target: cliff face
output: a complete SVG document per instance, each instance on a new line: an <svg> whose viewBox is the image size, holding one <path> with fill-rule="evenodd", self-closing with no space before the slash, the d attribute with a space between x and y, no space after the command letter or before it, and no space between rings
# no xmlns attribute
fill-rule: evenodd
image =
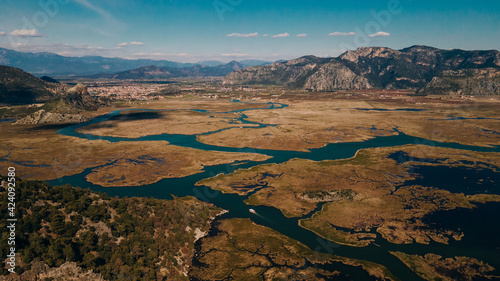
<svg viewBox="0 0 500 281"><path fill-rule="evenodd" d="M234 85L235 84L252 84L275 85L282 85L294 88L302 88L304 83L318 68L318 66L330 60L327 60L313 56L307 56L285 62L279 62L264 66L256 66L247 68L233 72L226 76L224 80L224 84Z"/></svg>
<svg viewBox="0 0 500 281"><path fill-rule="evenodd" d="M438 76L434 77L425 87L417 92L425 95L430 94L453 95L472 95L476 96L487 95L500 95L500 70L493 68L487 68L483 69L467 69L455 71L445 71Z"/></svg>
<svg viewBox="0 0 500 281"><path fill-rule="evenodd" d="M313 56L307 56L285 62L278 62L270 65L250 67L237 71L231 73L224 78L223 83L229 85L238 85L245 84L250 85L254 84L286 86L290 88L305 89L316 91L330 91L340 89L368 89L373 87L368 80L351 70L345 63L334 58L320 58Z"/></svg>
<svg viewBox="0 0 500 281"><path fill-rule="evenodd" d="M482 69L487 68L500 69L500 52L495 50L487 51L443 50L425 46L414 46L400 50L395 50L383 47L362 47L352 51L348 51L336 58L321 58L309 56L286 62L276 63L271 65L251 67L231 73L225 77L224 83L229 85L240 84L257 84L280 85L293 88L306 89L317 91L329 91L339 89L397 88L408 89L418 89L424 87L437 76L446 71L457 71L465 69ZM495 88L492 83L489 88Z"/></svg>
<svg viewBox="0 0 500 281"><path fill-rule="evenodd" d="M78 84L67 91L68 93L64 99L67 104L71 107L76 109L85 110L95 110L99 108L103 103L97 98L90 95L86 87L82 84Z"/></svg>
<svg viewBox="0 0 500 281"><path fill-rule="evenodd" d="M374 87L381 88L412 88L424 86L427 79L430 79L429 74L436 63L433 51L424 49L418 51L414 54L409 54L403 51L394 50L387 48L366 48L362 47L354 51L348 51L339 57L340 60L357 74L367 78Z"/></svg>
<svg viewBox="0 0 500 281"><path fill-rule="evenodd" d="M366 78L358 75L338 61L333 60L320 66L318 70L308 77L303 87L315 91L331 91L337 89L368 89L372 87Z"/></svg>
<svg viewBox="0 0 500 281"><path fill-rule="evenodd" d="M360 48L354 51L349 51L341 55L339 58L343 62L357 74L366 77L374 87L381 88L420 88L424 86L443 71L491 67L496 68L500 68L500 52L494 50L488 51L442 50L425 46L415 46L400 50L396 50L380 47Z"/></svg>

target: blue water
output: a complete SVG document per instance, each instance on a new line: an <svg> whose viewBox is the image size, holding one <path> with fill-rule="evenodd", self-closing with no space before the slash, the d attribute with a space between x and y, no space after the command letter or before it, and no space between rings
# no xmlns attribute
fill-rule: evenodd
<svg viewBox="0 0 500 281"><path fill-rule="evenodd" d="M426 111L426 109L405 108L397 109L393 109L375 108L355 108L356 110L367 111L379 111L386 112L393 111L406 111L413 112Z"/></svg>
<svg viewBox="0 0 500 281"><path fill-rule="evenodd" d="M12 122L16 120L14 119L0 119L0 123Z"/></svg>
<svg viewBox="0 0 500 281"><path fill-rule="evenodd" d="M298 226L298 218L287 218L277 209L264 206L248 206L243 201L249 197L232 194L224 194L204 186L194 186L197 181L222 173L227 174L239 169L247 168L266 163L282 163L294 158L308 159L316 161L325 160L344 159L354 156L357 151L364 148L397 146L409 144L424 144L475 151L500 152L500 147L479 147L463 145L455 143L442 143L414 137L400 133L394 136L381 136L362 142L334 143L306 152L271 150L264 149L224 147L204 144L197 141L197 135L162 134L135 138L121 138L78 133L77 129L85 126L99 123L114 118L127 111L134 112L153 112L155 110L133 109L129 110L114 111L109 114L98 117L88 122L63 128L57 132L63 135L72 136L90 140L103 139L111 142L128 141L153 141L164 140L174 145L210 151L241 152L250 152L268 155L273 158L261 162L249 161L204 167L204 172L182 178L164 179L153 184L137 187L127 187L105 188L88 182L85 178L95 167L87 169L79 174L60 178L49 182L53 185L68 184L107 193L111 196L126 196L151 197L163 199L170 199L174 196L195 196L204 201L209 202L230 211L221 218L249 218L259 224L264 225L299 241L316 251L371 261L382 264L402 280L422 280L397 259L388 253L388 251L401 251L412 253L424 254L430 252L446 255L450 253L448 246L434 243L430 245L397 245L388 243L378 235L377 244L361 248L344 246L326 241L309 231ZM244 112L251 110L284 108L288 105L276 103L264 103L262 107L222 112L215 112L204 110L193 110L199 112L211 114L226 113L239 113L238 117L234 118L233 122L239 122L243 127L254 128L260 128L274 125L249 122ZM473 257L485 258L481 253L488 252L487 258L491 256L490 249L479 248L473 253L466 252ZM470 249L473 240L466 243L455 243L453 247L459 254L461 249ZM342 272L348 271L353 276L363 276L359 268L349 267L351 271L342 266ZM500 261L486 260L496 268L500 268ZM248 211L250 207L256 210L258 215L253 214ZM206 133L210 134L224 130ZM460 184L460 180L453 183Z"/></svg>
<svg viewBox="0 0 500 281"><path fill-rule="evenodd" d="M477 117L468 118L466 117L461 117L449 116L448 118L442 119L429 119L433 121L436 120L500 120L500 118L495 118Z"/></svg>

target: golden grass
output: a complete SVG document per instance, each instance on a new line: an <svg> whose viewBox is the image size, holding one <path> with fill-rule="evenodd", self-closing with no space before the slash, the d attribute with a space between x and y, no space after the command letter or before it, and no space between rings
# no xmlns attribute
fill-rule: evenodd
<svg viewBox="0 0 500 281"><path fill-rule="evenodd" d="M236 147L246 147L266 149L303 151L313 148L318 148L330 143L363 141L378 136L385 136L398 134L392 129L396 128L405 134L442 142L456 142L469 145L483 146L500 145L500 114L498 110L498 101L478 101L473 104L437 102L429 104L416 104L412 102L397 101L397 103L344 100L330 100L300 101L296 100L290 102L290 106L283 109L248 111L249 120L277 126L255 129L235 128L214 134L199 137L200 141L209 144ZM356 108L366 108L397 109L406 108L427 109L424 111L361 111ZM449 116L471 118L484 117L497 119L467 120L439 120L449 118Z"/></svg>
<svg viewBox="0 0 500 281"><path fill-rule="evenodd" d="M202 239L197 259L207 266L195 266L191 272L192 276L211 280L215 279L220 280L230 276L237 280L253 280L252 276L265 276L265 280L282 280L297 279L300 275L300 280L324 280L315 275L319 273L334 278L341 273L336 271L332 272L321 269L318 265L330 262L339 262L349 265L360 267L379 280L397 280L384 266L370 262L331 255L312 251L304 245L269 228L254 223L247 219L229 219L218 222L216 235ZM263 280L260 277L255 280Z"/></svg>
<svg viewBox="0 0 500 281"><path fill-rule="evenodd" d="M48 129L42 126L30 125L15 126L8 124L0 124L2 132L0 147L2 152L2 157L7 161L0 161L0 169L6 170L9 166L15 166L19 177L26 179L50 180L83 172L87 168L97 167L114 162L114 164L93 170L87 177L91 182L105 186L128 186L149 184L164 178L181 177L201 172L204 166L229 163L246 160L263 161L270 157L260 154L205 151L171 145L164 141L134 142L122 142L112 143L101 140L88 140L55 134L55 129Z"/></svg>
<svg viewBox="0 0 500 281"><path fill-rule="evenodd" d="M462 280L475 280L479 277L486 279L497 278L493 276L486 274L495 269L486 263L473 258L465 257L444 258L438 255L432 254L427 254L424 256L406 254L402 252L389 252L398 258L414 272L426 280L441 280L445 281Z"/></svg>
<svg viewBox="0 0 500 281"><path fill-rule="evenodd" d="M424 165L471 166L482 168L500 167L500 153L486 153L417 145L407 145L398 147L376 148L361 150L353 158L341 160L315 161L296 159L280 164L267 164L237 171L228 175L221 175L200 181L197 185L206 185L223 192L244 195L259 189L244 202L251 205L263 205L279 208L286 217L301 217L313 211L320 200L313 200L303 195L309 193L324 194L329 192L348 191L354 194L353 198L338 198L325 204L322 209L307 220L301 220L300 225L327 239L339 243L358 246L364 246L372 242L375 237L375 231L391 243L416 243L428 244L431 240L442 243L448 243L449 239L460 239L461 233L445 230L431 230L421 221L425 215L438 210L447 210L457 208L473 208L473 203L499 201L500 195L479 195L467 196L443 190L418 186L403 186L396 190L402 183L418 176L408 169L413 165ZM387 156L396 152L404 152L411 161L401 164ZM440 163L418 162L419 159L440 160ZM246 185L252 188L245 189Z"/></svg>

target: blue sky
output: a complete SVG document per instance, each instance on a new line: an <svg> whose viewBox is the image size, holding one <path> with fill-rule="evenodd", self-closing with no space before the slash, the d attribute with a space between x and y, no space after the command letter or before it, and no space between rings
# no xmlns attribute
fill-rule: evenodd
<svg viewBox="0 0 500 281"><path fill-rule="evenodd" d="M476 1L466 0L458 1L398 0L368 1L361 0L355 1L242 0L148 0L0 0L0 47L26 51L46 51L68 56L96 55L112 57L165 59L186 62L195 62L205 60L220 60L224 61L250 59L274 60L295 58L303 55L336 56L348 49L354 49L361 46L384 46L398 49L418 44L447 49L455 48L468 49L500 49L500 1L494 0Z"/></svg>

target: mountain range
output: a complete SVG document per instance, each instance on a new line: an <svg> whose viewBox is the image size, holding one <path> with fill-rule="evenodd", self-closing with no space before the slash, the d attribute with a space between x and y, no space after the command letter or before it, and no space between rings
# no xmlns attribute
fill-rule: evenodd
<svg viewBox="0 0 500 281"><path fill-rule="evenodd" d="M500 52L496 50L475 51L459 50L444 50L426 46L413 46L399 50L383 47L363 47L346 52L335 58L324 58L313 56L307 56L287 61L279 61L271 64L248 67L240 62L233 61L227 64L219 64L215 61L206 63L214 66L207 66L199 64L181 64L170 62L171 66L156 65L159 61L114 59L95 57L98 61L111 60L126 62L126 64L107 69L125 68L130 63L155 63L154 65L142 66L129 70L104 73L83 76L89 78L122 79L164 79L190 77L225 76L222 83L229 85L259 84L284 86L290 88L314 91L332 91L342 89L350 90L375 88L392 89L415 89L417 94L426 95L431 94L454 95L500 95ZM62 86L47 78L42 80L20 70L3 66L0 70L0 100L15 102L30 102L48 99L57 94ZM9 63L30 64L34 67L45 61L44 68L49 69L78 68L79 64L70 60L89 60L93 57L72 58L46 53L21 53L0 48L0 64L7 62L1 52L18 55L17 61L10 59ZM103 68L96 60L94 69ZM90 67L88 61L79 72L83 72L85 67ZM19 97L9 101L13 95ZM262 61L248 61L258 64ZM30 55L34 61L29 61Z"/></svg>
<svg viewBox="0 0 500 281"><path fill-rule="evenodd" d="M435 88L451 86L440 85L438 81L446 81L435 78L441 75L450 76L456 76L455 80L463 80L466 76L461 70L470 69L475 70L467 72L467 79L476 83L476 89L472 91L460 92L464 94L480 91L477 87L487 87L491 93L499 94L498 83L492 80L497 79L500 68L500 52L496 50L479 51L453 50L445 50L424 46L413 46L408 48L397 50L384 47L361 47L355 50L348 51L335 58L321 58L313 56L307 56L284 62L277 62L269 65L249 67L229 74L224 79L224 83L229 85L248 84L256 84L279 85L299 89L305 89L315 91L329 91L341 89L368 89L373 88L398 89L423 89L433 80ZM481 69L488 69L489 75L481 75ZM463 83L454 83L452 89L457 87Z"/></svg>
<svg viewBox="0 0 500 281"><path fill-rule="evenodd" d="M245 60L238 61L238 62L246 67L257 66L265 65L273 63L271 61L257 60L247 59ZM217 66L225 64L224 62L215 60L210 60L208 61L201 61L196 64L198 64L206 66Z"/></svg>
<svg viewBox="0 0 500 281"><path fill-rule="evenodd" d="M87 76L88 78L97 79L105 78L106 79L118 79L122 80L129 79L139 80L144 79L164 79L188 77L204 77L217 76L222 77L227 75L232 72L245 68L246 67L242 64L233 60L232 62L225 64L214 66L207 66L196 64L192 66L180 68L176 67L162 67L151 65L116 73L104 73Z"/></svg>
<svg viewBox="0 0 500 281"><path fill-rule="evenodd" d="M496 68L482 68L480 69L465 69L454 71L444 71L440 74L432 79L427 85L419 90L417 94L427 95L431 94L450 95L464 95L481 96L500 95L500 69Z"/></svg>
<svg viewBox="0 0 500 281"><path fill-rule="evenodd" d="M182 63L165 60L158 60L142 59L132 60L120 58L109 58L98 56L68 57L46 52L33 53L25 52L20 52L3 48L0 48L0 65L4 65L19 68L38 76L47 75L66 75L79 76L103 73L115 73L146 66L150 65L154 65L158 67L170 67L181 68L194 66L197 64L191 63ZM244 60L239 62L246 67L265 64L270 62L254 60ZM217 66L225 64L219 61L209 61L206 66ZM202 62L197 65L205 65Z"/></svg>

